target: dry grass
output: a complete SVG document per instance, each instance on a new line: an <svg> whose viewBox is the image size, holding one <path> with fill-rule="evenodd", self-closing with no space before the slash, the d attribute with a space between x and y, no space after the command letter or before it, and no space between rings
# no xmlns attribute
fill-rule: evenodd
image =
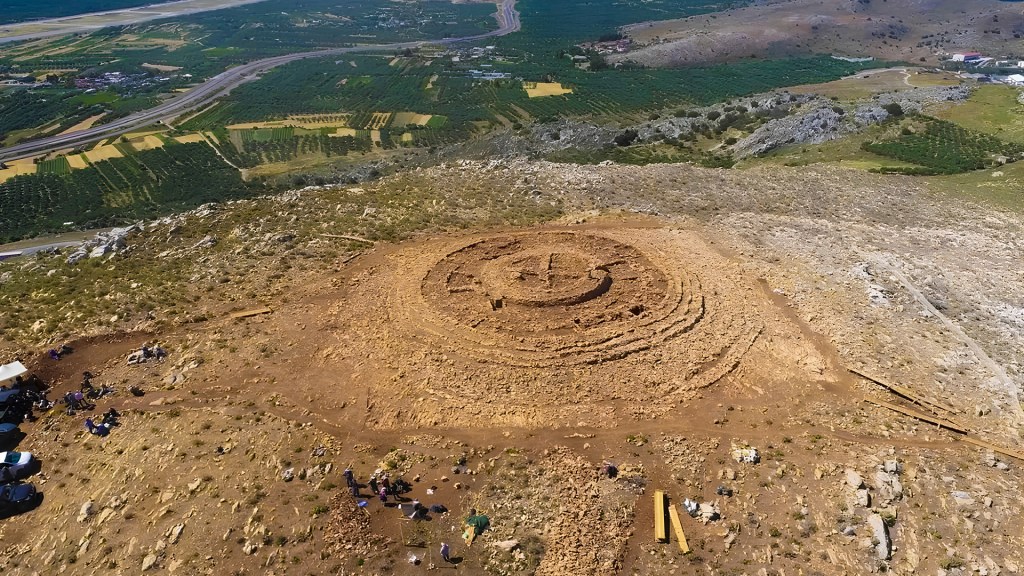
<svg viewBox="0 0 1024 576"><path fill-rule="evenodd" d="M141 138L131 140L130 143L136 150L141 151L164 147L164 141L155 135L147 135Z"/></svg>
<svg viewBox="0 0 1024 576"><path fill-rule="evenodd" d="M141 66L147 68L155 70L162 72L172 72L177 71L182 69L182 67L176 66L164 65L147 63L143 63Z"/></svg>
<svg viewBox="0 0 1024 576"><path fill-rule="evenodd" d="M202 134L198 133L194 133L176 137L175 136L174 140L180 143L186 144L187 143L195 143L204 142L205 140Z"/></svg>
<svg viewBox="0 0 1024 576"><path fill-rule="evenodd" d="M410 124L425 126L432 117L432 115L426 114L419 114L411 112L398 112L394 114L392 124L395 126L406 126Z"/></svg>
<svg viewBox="0 0 1024 576"><path fill-rule="evenodd" d="M123 155L114 145L100 145L84 153L89 162L97 162L110 159L123 157Z"/></svg>
<svg viewBox="0 0 1024 576"><path fill-rule="evenodd" d="M32 158L11 161L6 163L9 167L8 169L0 170L0 183L7 181L9 179L19 175L30 174L36 173L36 166Z"/></svg>
<svg viewBox="0 0 1024 576"><path fill-rule="evenodd" d="M233 124L225 127L230 130L239 130L269 128L290 127L311 129L315 129L336 127L347 127L350 114L330 114L328 115L296 115L290 116L283 120L243 123Z"/></svg>
<svg viewBox="0 0 1024 576"><path fill-rule="evenodd" d="M375 112L367 128L373 130L378 130L385 127L393 114L386 112Z"/></svg>
<svg viewBox="0 0 1024 576"><path fill-rule="evenodd" d="M82 154L77 154L73 155L69 155L66 157L70 167L73 169L83 169L87 167L88 163L85 158Z"/></svg>
<svg viewBox="0 0 1024 576"><path fill-rule="evenodd" d="M802 85L789 88L790 92L801 94L819 94L826 97L833 97L845 101L865 99L879 93L910 90L920 87L949 86L960 84L960 79L951 74L926 72L922 70L899 68L864 72L845 78L821 84Z"/></svg>
<svg viewBox="0 0 1024 576"><path fill-rule="evenodd" d="M101 113L90 117L60 133L63 134L62 135L91 128L97 121L105 115L105 113Z"/></svg>
<svg viewBox="0 0 1024 576"><path fill-rule="evenodd" d="M563 87L560 83L552 82L524 82L523 86L527 93L528 97L533 98L569 94L573 93L572 89Z"/></svg>

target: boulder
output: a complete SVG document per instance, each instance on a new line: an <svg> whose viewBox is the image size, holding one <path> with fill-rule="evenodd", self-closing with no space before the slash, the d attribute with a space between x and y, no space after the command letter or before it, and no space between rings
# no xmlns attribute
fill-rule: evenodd
<svg viewBox="0 0 1024 576"><path fill-rule="evenodd" d="M867 489L860 489L855 492L855 501L857 506L866 508L870 506L871 502L870 494Z"/></svg>
<svg viewBox="0 0 1024 576"><path fill-rule="evenodd" d="M875 550L879 559L883 560L887 560L891 558L892 548L892 543L889 535L888 528L881 516L877 514L873 514L868 517L867 522L873 533L873 542L875 542Z"/></svg>
<svg viewBox="0 0 1024 576"><path fill-rule="evenodd" d="M863 479L860 474L850 468L845 471L845 481L848 486L856 490L863 487Z"/></svg>
<svg viewBox="0 0 1024 576"><path fill-rule="evenodd" d="M506 552L510 552L515 549L519 547L519 540L511 539L509 540L494 542L491 545L495 547Z"/></svg>
<svg viewBox="0 0 1024 576"><path fill-rule="evenodd" d="M182 523L174 526L169 532L169 544L176 544L180 538L184 528L186 524Z"/></svg>
<svg viewBox="0 0 1024 576"><path fill-rule="evenodd" d="M94 504L92 501L88 501L83 504L80 510L77 520L79 522L85 522L94 512Z"/></svg>
<svg viewBox="0 0 1024 576"><path fill-rule="evenodd" d="M975 503L974 499L967 493L962 491L953 491L951 495L958 506L969 506Z"/></svg>

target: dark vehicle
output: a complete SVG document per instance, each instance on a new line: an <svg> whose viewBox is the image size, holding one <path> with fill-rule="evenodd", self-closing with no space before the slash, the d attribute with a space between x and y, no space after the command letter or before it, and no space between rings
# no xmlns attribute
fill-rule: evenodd
<svg viewBox="0 0 1024 576"><path fill-rule="evenodd" d="M21 431L17 425L12 423L6 422L0 417L0 451L9 451L15 449L22 440L26 437L25 433ZM0 415L4 412L1 408Z"/></svg>
<svg viewBox="0 0 1024 576"><path fill-rule="evenodd" d="M34 486L30 483L13 483L0 485L0 515L5 515L14 514L26 511L34 507L38 500L38 494Z"/></svg>
<svg viewBox="0 0 1024 576"><path fill-rule="evenodd" d="M17 388L10 389L0 390L0 406L6 407L11 404L15 403L21 394L21 390Z"/></svg>
<svg viewBox="0 0 1024 576"><path fill-rule="evenodd" d="M13 441L19 435L20 431L17 425L12 423L0 423L0 447L4 446Z"/></svg>

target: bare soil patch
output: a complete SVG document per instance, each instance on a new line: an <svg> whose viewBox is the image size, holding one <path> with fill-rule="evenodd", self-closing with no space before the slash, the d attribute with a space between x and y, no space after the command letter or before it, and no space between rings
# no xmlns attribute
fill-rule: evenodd
<svg viewBox="0 0 1024 576"><path fill-rule="evenodd" d="M643 46L628 53L609 56L610 61L632 61L652 66L683 66L743 59L829 53L844 56L869 56L889 61L938 63L941 54L977 50L996 56L1012 53L1017 41L1013 34L1024 28L1024 16L1010 3L981 0L972 0L954 5L936 0L925 0L909 4L902 2L850 2L825 5L811 0L781 0L683 19L635 24L624 27L624 32Z"/></svg>

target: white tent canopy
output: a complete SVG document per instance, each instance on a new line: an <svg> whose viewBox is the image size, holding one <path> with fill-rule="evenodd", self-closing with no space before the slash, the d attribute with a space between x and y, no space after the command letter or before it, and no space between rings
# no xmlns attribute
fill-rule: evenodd
<svg viewBox="0 0 1024 576"><path fill-rule="evenodd" d="M0 366L0 384L6 384L10 381L13 381L18 376L24 375L28 371L21 362L16 361L12 363Z"/></svg>

